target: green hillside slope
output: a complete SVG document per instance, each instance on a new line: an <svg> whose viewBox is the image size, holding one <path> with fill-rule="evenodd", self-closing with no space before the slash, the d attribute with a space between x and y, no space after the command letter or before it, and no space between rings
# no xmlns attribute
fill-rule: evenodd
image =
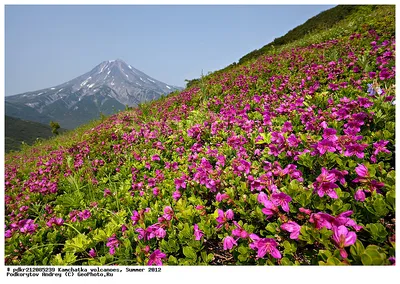
<svg viewBox="0 0 400 284"><path fill-rule="evenodd" d="M240 58L239 65L247 61L258 57L263 54L265 54L273 49L295 41L300 39L309 34L316 33L322 30L328 30L342 20L348 18L348 16L356 12L360 7L355 5L338 5L338 6L322 12L306 21L303 25L298 26L291 30L283 36L275 39L270 43L266 45L259 49L253 51ZM370 6L369 9L373 10L375 6Z"/></svg>

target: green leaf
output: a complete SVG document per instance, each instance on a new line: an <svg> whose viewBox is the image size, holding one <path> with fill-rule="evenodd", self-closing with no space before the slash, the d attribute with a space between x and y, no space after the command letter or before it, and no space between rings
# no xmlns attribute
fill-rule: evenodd
<svg viewBox="0 0 400 284"><path fill-rule="evenodd" d="M361 262L365 265L381 265L385 264L386 256L384 253L380 253L379 251L379 247L374 245L369 245L361 256Z"/></svg>
<svg viewBox="0 0 400 284"><path fill-rule="evenodd" d="M367 254L362 254L361 257L361 261L363 264L364 265L372 265L373 262L372 257Z"/></svg>
<svg viewBox="0 0 400 284"><path fill-rule="evenodd" d="M305 241L309 244L313 244L314 242L312 237L313 231L314 230L306 225L303 225L300 230L300 232L299 239Z"/></svg>
<svg viewBox="0 0 400 284"><path fill-rule="evenodd" d="M67 252L64 257L64 259L62 258L61 253L58 254L54 256L50 263L53 265L61 266L65 265L69 265L73 264L76 260L77 259L75 255L72 253Z"/></svg>
<svg viewBox="0 0 400 284"><path fill-rule="evenodd" d="M350 247L350 252L352 256L356 259L360 259L360 258L363 253L365 249L361 241L359 240L357 240L355 244Z"/></svg>
<svg viewBox="0 0 400 284"><path fill-rule="evenodd" d="M395 196L395 190L391 190L386 193L386 200L389 204L394 211L396 207Z"/></svg>
<svg viewBox="0 0 400 284"><path fill-rule="evenodd" d="M170 252L168 243L167 242L165 239L162 239L160 243L160 247L162 251Z"/></svg>
<svg viewBox="0 0 400 284"><path fill-rule="evenodd" d="M295 264L286 257L283 257L280 262L282 266L283 265L292 265Z"/></svg>
<svg viewBox="0 0 400 284"><path fill-rule="evenodd" d="M178 261L174 256L170 255L168 259L168 264L173 265L177 265L178 263Z"/></svg>
<svg viewBox="0 0 400 284"><path fill-rule="evenodd" d="M378 216L378 217L382 217L387 215L389 211L385 202L382 198L383 197L379 197L374 201L373 206L373 207L375 211Z"/></svg>
<svg viewBox="0 0 400 284"><path fill-rule="evenodd" d="M208 263L208 259L206 251L202 251L200 255L201 255L202 260L206 263Z"/></svg>
<svg viewBox="0 0 400 284"><path fill-rule="evenodd" d="M58 232L56 231L51 231L53 232L48 232L47 235L47 240L51 243L56 243L57 236Z"/></svg>
<svg viewBox="0 0 400 284"><path fill-rule="evenodd" d="M92 234L92 238L96 243L106 241L107 239L107 235L105 231L101 229L95 229Z"/></svg>
<svg viewBox="0 0 400 284"><path fill-rule="evenodd" d="M313 166L314 162L313 159L309 153L305 153L300 155L299 156L299 160L297 161L298 163L299 164L311 169L312 169L314 165Z"/></svg>
<svg viewBox="0 0 400 284"><path fill-rule="evenodd" d="M374 223L370 224L367 224L366 227L367 231L370 232L373 239L378 242L383 242L385 241L388 234L385 227L380 223Z"/></svg>
<svg viewBox="0 0 400 284"><path fill-rule="evenodd" d="M246 254L248 252L248 248L243 246L239 246L238 250L240 254Z"/></svg>
<svg viewBox="0 0 400 284"><path fill-rule="evenodd" d="M218 218L218 209L216 209L213 214L214 219Z"/></svg>
<svg viewBox="0 0 400 284"><path fill-rule="evenodd" d="M328 257L328 258L326 262L327 265L339 265L341 263L340 260L335 257L332 256Z"/></svg>
<svg viewBox="0 0 400 284"><path fill-rule="evenodd" d="M184 247L183 248L183 254L188 258L196 260L197 256L196 258L196 253L193 249L193 248L186 246Z"/></svg>
<svg viewBox="0 0 400 284"><path fill-rule="evenodd" d="M306 191L304 192L303 192L294 197L297 202L303 207L307 207L308 206L311 200L312 191Z"/></svg>
<svg viewBox="0 0 400 284"><path fill-rule="evenodd" d="M319 250L318 256L319 255L321 257L324 262L325 262L329 259L328 258L332 256L331 252L328 250Z"/></svg>
<svg viewBox="0 0 400 284"><path fill-rule="evenodd" d="M60 252L59 254L55 255L51 261L51 264L54 265L58 266L67 265L65 264L64 263Z"/></svg>
<svg viewBox="0 0 400 284"><path fill-rule="evenodd" d="M70 240L67 240L65 244L64 249L67 252L71 252L73 253L78 252L82 252L86 250L87 249L90 242L86 235L80 234Z"/></svg>
<svg viewBox="0 0 400 284"><path fill-rule="evenodd" d="M292 245L289 241L288 242L287 240L283 242L284 250L284 254L287 255L291 255L295 253L297 249L295 244Z"/></svg>
<svg viewBox="0 0 400 284"><path fill-rule="evenodd" d="M367 164L368 172L370 177L375 177L376 172L375 165L371 164Z"/></svg>
<svg viewBox="0 0 400 284"><path fill-rule="evenodd" d="M274 223L268 223L268 225L264 228L268 231L274 234L277 232L278 224Z"/></svg>
<svg viewBox="0 0 400 284"><path fill-rule="evenodd" d="M244 262L246 262L248 258L248 255L246 255L240 254L238 257L239 261Z"/></svg>
<svg viewBox="0 0 400 284"><path fill-rule="evenodd" d="M64 263L68 265L69 265L73 264L76 260L77 258L75 254L67 252L64 258Z"/></svg>

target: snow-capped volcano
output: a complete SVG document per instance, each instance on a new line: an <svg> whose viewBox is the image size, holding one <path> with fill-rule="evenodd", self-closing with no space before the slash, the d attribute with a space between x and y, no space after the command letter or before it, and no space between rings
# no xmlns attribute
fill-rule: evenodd
<svg viewBox="0 0 400 284"><path fill-rule="evenodd" d="M17 95L6 97L6 114L18 118L46 123L52 120L59 122L62 127L67 128L73 128L92 119L98 118L100 113L110 114L115 111L124 109L126 105L131 106L136 106L140 103L157 99L163 94L167 94L181 88L161 82L132 67L121 60L117 59L102 62L90 71L74 79L60 85L49 88Z"/></svg>

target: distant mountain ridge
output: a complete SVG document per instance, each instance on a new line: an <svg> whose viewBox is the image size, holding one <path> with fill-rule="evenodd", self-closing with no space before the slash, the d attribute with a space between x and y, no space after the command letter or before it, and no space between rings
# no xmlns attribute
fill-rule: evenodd
<svg viewBox="0 0 400 284"><path fill-rule="evenodd" d="M108 115L125 108L125 106L136 106L141 103L157 99L163 95L183 88L164 83L155 79L126 63L120 59L102 62L90 71L67 82L53 87L6 97L5 103L6 115L32 121L48 124L50 120L59 122L62 127L70 129L78 126L93 119L98 118L101 113Z"/></svg>

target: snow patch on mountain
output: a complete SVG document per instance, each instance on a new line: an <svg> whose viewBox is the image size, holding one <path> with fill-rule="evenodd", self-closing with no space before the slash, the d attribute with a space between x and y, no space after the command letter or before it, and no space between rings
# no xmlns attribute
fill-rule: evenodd
<svg viewBox="0 0 400 284"><path fill-rule="evenodd" d="M78 117L70 117L78 114L77 113L71 114L75 107L79 105L80 110L91 111L90 115L94 118L98 117L99 107L103 113L112 114L115 110L110 106L117 106L117 110L122 109L126 106L136 106L140 103L153 100L180 88L161 82L151 77L121 60L118 59L105 61L96 66L90 71L65 83L49 88L17 95L6 97L7 105L19 106L20 112L14 116L24 119L27 108L33 109L42 114L40 120L47 116L52 120L57 120L61 121L67 125L71 119L78 121ZM75 127L77 122L73 122L68 127ZM89 115L81 114L87 119Z"/></svg>

